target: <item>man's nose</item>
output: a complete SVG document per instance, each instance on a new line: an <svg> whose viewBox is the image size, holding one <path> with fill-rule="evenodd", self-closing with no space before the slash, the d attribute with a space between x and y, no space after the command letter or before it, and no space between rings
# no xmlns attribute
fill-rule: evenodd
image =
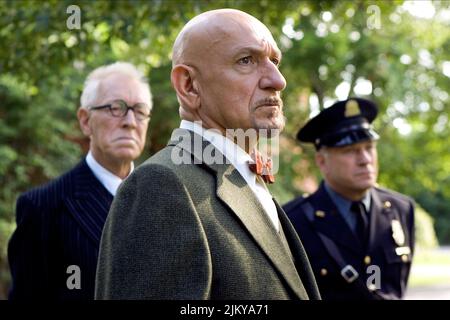
<svg viewBox="0 0 450 320"><path fill-rule="evenodd" d="M367 150L364 149L359 152L359 162L362 164L366 164L372 162L373 158L373 156L371 152Z"/></svg>
<svg viewBox="0 0 450 320"><path fill-rule="evenodd" d="M279 70L277 65L275 65L269 58L264 68L264 72L262 77L260 81L260 85L261 89L271 89L277 91L283 91L286 86L286 81L284 77Z"/></svg>
<svg viewBox="0 0 450 320"><path fill-rule="evenodd" d="M122 117L122 125L125 127L136 127L137 125L137 121L134 109L130 108L128 108L126 113L125 116Z"/></svg>

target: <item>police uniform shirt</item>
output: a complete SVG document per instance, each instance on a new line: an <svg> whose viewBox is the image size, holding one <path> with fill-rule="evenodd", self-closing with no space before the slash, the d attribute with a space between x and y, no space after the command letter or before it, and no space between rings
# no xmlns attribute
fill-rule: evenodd
<svg viewBox="0 0 450 320"><path fill-rule="evenodd" d="M337 193L325 182L324 185L327 192L332 200L336 206L339 212L342 216L351 230L355 232L356 228L356 224L357 222L355 214L350 211L352 202L346 199ZM367 192L365 196L360 200L365 208L366 212L370 212L370 208L371 202L370 192Z"/></svg>

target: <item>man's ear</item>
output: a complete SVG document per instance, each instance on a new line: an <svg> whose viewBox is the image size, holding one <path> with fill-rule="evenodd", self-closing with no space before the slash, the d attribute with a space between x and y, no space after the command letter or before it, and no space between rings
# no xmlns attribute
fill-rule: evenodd
<svg viewBox="0 0 450 320"><path fill-rule="evenodd" d="M316 164L320 170L322 173L325 167L325 160L326 162L324 151L320 150L315 153L315 160Z"/></svg>
<svg viewBox="0 0 450 320"><path fill-rule="evenodd" d="M195 78L195 69L186 65L180 64L175 66L172 70L171 75L171 79L172 85L176 91L177 95L179 101L182 106L191 110L192 111L200 107L200 96L198 88L197 81Z"/></svg>
<svg viewBox="0 0 450 320"><path fill-rule="evenodd" d="M80 107L77 112L77 116L79 121L80 127L83 133L88 137L90 137L92 133L89 124L89 110L88 110L85 108Z"/></svg>

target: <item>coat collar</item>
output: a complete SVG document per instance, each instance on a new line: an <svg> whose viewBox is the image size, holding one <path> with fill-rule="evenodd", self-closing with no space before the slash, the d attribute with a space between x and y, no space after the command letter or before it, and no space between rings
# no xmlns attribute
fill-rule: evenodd
<svg viewBox="0 0 450 320"><path fill-rule="evenodd" d="M279 235L276 231L267 215L251 189L243 178L239 173L231 164L227 163L225 157L221 154L214 156L215 162L204 161L205 155L208 156L214 148L211 144L200 136L190 131L183 129L175 129L172 135L169 145L176 146L182 150L181 152L184 159L191 159L195 163L203 166L216 176L216 194L231 210L243 224L245 228L274 265L298 297L302 299L307 299L308 295L305 290L300 279L295 266L281 240ZM221 153L216 150L216 153Z"/></svg>
<svg viewBox="0 0 450 320"><path fill-rule="evenodd" d="M323 181L319 188L311 197L311 202L315 211L314 214L314 226L318 232L320 232L336 242L344 246L354 253L359 254L364 251L362 245L349 227L333 202L326 190ZM323 213L319 215L317 211L322 211Z"/></svg>
<svg viewBox="0 0 450 320"><path fill-rule="evenodd" d="M95 244L99 244L102 231L113 197L99 181L94 175L84 159L74 168L70 171L68 183L72 186L72 191L63 199L70 213L77 222L81 228Z"/></svg>

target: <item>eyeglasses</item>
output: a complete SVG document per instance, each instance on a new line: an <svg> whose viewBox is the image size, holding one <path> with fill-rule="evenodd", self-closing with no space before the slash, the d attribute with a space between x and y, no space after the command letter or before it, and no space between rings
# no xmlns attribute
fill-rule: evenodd
<svg viewBox="0 0 450 320"><path fill-rule="evenodd" d="M109 108L110 114L114 117L124 117L128 114L128 110L132 110L137 120L142 121L151 118L151 111L149 106L145 103L138 103L133 106L128 106L126 102L122 100L116 100L109 104L100 106L96 106L88 108L90 110L97 110Z"/></svg>

